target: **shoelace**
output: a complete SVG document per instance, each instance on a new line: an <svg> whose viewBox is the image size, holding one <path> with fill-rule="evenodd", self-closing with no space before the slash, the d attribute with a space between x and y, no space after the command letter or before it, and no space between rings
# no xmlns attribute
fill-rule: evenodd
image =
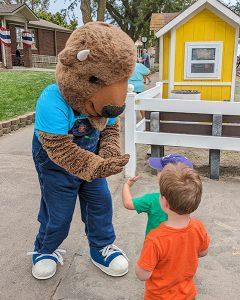
<svg viewBox="0 0 240 300"><path fill-rule="evenodd" d="M120 252L127 260L129 260L125 252L123 251L115 245L114 244L110 244L112 245L109 245L105 247L101 250L100 251L103 256L105 261L106 261L109 256L116 252Z"/></svg>
<svg viewBox="0 0 240 300"><path fill-rule="evenodd" d="M57 249L51 254L43 254L36 252L38 251L32 252L28 252L27 255L34 255L39 254L38 258L41 258L46 256L50 256L56 258L58 262L62 265L63 265L63 258L61 254L61 253L64 254L66 253L66 250L61 249Z"/></svg>

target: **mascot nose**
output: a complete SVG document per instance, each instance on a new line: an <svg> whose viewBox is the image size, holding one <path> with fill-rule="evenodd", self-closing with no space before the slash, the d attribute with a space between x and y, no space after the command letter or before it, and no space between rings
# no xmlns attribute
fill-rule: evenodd
<svg viewBox="0 0 240 300"><path fill-rule="evenodd" d="M119 116L125 109L125 105L124 105L120 107L119 106L107 105L108 106L104 106L102 110L102 116L106 118L111 118Z"/></svg>

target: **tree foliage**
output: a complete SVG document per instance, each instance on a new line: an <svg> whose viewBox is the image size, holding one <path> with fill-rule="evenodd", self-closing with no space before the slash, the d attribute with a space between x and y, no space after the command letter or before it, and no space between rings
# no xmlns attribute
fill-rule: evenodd
<svg viewBox="0 0 240 300"><path fill-rule="evenodd" d="M235 5L230 6L230 7L236 14L240 15L240 0L237 0L235 4Z"/></svg>
<svg viewBox="0 0 240 300"><path fill-rule="evenodd" d="M77 27L78 23L76 18L74 17L69 17L66 11L62 10L61 11L54 14L48 11L50 3L50 0L2 0L3 3L10 4L27 4L36 14L40 19L43 19L56 24L71 29L69 30L73 30Z"/></svg>
<svg viewBox="0 0 240 300"><path fill-rule="evenodd" d="M89 22L93 20L99 20L117 24L135 41L142 35L149 36L150 34L150 21L152 13L161 12L173 12L181 10L192 3L195 0L70 0L69 11L73 11L80 2L82 2L80 6L83 18L83 23Z"/></svg>
<svg viewBox="0 0 240 300"><path fill-rule="evenodd" d="M106 5L108 13L113 20L127 33L130 35L135 42L141 35L148 36L150 35L150 21L152 13L163 12L174 12L179 11L183 9L187 6L192 3L192 0L143 0L134 0L130 1L126 0L119 1L109 0Z"/></svg>
<svg viewBox="0 0 240 300"><path fill-rule="evenodd" d="M78 22L75 18L73 18L69 20L67 20L67 17L65 12L58 12L54 14L52 13L41 10L41 11L38 12L37 15L40 19L43 19L56 24L67 28L71 30L73 30L77 28Z"/></svg>
<svg viewBox="0 0 240 300"><path fill-rule="evenodd" d="M36 12L40 10L42 10L46 11L49 7L50 3L50 0L6 0L2 1L8 4L24 4L24 3L28 5L34 12Z"/></svg>

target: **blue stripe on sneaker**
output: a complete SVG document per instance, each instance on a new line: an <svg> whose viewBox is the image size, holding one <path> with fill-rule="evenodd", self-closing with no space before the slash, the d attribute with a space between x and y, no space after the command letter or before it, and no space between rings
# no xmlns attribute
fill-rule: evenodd
<svg viewBox="0 0 240 300"><path fill-rule="evenodd" d="M96 262L106 267L110 267L109 266L113 259L117 257L117 256L124 255L119 251L115 251L110 255L109 256L105 261L105 259L99 250L100 249L91 248L90 251L91 258Z"/></svg>
<svg viewBox="0 0 240 300"><path fill-rule="evenodd" d="M117 251L115 252L109 256L105 262L106 266L110 266L109 265L113 259L117 257L118 256L122 255L122 253Z"/></svg>
<svg viewBox="0 0 240 300"><path fill-rule="evenodd" d="M53 255L47 255L47 254L43 256L42 257L40 253L40 255L38 254L34 255L33 254L33 263L34 265L38 262L45 259L50 259L56 262L57 263L58 263L58 259L57 258L52 256ZM34 258L34 256L35 256L37 257Z"/></svg>

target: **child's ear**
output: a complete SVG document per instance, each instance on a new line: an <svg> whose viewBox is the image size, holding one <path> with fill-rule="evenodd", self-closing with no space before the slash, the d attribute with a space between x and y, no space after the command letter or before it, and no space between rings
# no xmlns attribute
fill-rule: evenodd
<svg viewBox="0 0 240 300"><path fill-rule="evenodd" d="M167 209L170 209L170 206L168 202L164 196L165 200L165 205Z"/></svg>
<svg viewBox="0 0 240 300"><path fill-rule="evenodd" d="M169 204L164 196L161 196L161 202L163 206L163 209L169 209Z"/></svg>

